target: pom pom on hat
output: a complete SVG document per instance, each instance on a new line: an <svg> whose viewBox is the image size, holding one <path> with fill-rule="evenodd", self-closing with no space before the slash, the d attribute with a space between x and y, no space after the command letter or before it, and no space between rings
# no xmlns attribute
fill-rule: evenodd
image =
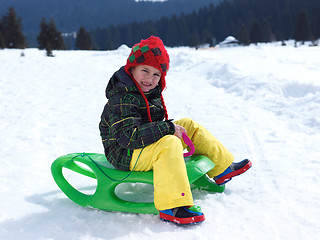
<svg viewBox="0 0 320 240"><path fill-rule="evenodd" d="M139 85L133 77L130 71L131 68L140 65L146 65L151 66L157 69L162 73L160 78L159 85L162 91L165 89L166 85L165 77L169 69L169 64L170 60L167 52L162 41L159 37L152 36L147 39L143 40L143 39L138 43L134 45L128 58L124 69L131 77L135 83L144 99L147 107L148 118L150 122L152 122L148 100L147 100L145 95L141 89ZM162 94L161 95L161 99L164 110L166 120L168 120L168 116L167 111Z"/></svg>

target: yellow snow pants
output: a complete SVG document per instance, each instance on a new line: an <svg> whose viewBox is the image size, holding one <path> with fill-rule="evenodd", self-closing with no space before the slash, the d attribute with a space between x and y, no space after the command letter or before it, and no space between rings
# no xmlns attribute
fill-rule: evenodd
<svg viewBox="0 0 320 240"><path fill-rule="evenodd" d="M139 171L146 171L153 170L154 188L154 202L156 209L163 210L181 206L193 206L194 204L186 169L183 154L183 150L187 147L185 143L177 137L173 135L167 135L156 142L142 149L138 149L134 150L130 166L130 170ZM199 155L203 155L209 158L215 163L215 167L206 174L212 178L223 172L233 162L234 158L232 154L206 129L196 122L189 118L185 118L174 122L174 123L183 127L187 130L187 134L192 141L195 147L195 154Z"/></svg>

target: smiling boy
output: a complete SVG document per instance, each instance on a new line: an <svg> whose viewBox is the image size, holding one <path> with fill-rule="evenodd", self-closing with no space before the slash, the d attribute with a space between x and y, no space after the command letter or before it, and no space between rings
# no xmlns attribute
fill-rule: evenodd
<svg viewBox="0 0 320 240"><path fill-rule="evenodd" d="M106 157L111 164L118 169L128 171L146 171L153 170L154 192L154 203L160 214L160 219L178 224L191 224L203 222L205 218L203 213L194 208L193 200L183 156L183 150L186 146L181 140L182 131L186 133L195 145L195 154L205 155L215 163L215 167L208 172L208 176L216 181L220 185L224 184L236 176L248 170L252 166L248 158L238 163L233 163L234 157L210 132L192 119L186 118L173 122L169 120L162 93L166 86L165 78L169 67L169 56L160 38L152 36L134 45L124 67L120 68L110 79L106 89L106 94L108 101L104 108L99 126Z"/></svg>

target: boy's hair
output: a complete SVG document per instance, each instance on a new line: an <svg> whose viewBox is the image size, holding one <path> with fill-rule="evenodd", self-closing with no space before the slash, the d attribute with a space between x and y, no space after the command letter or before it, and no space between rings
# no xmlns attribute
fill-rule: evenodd
<svg viewBox="0 0 320 240"><path fill-rule="evenodd" d="M170 60L167 52L161 39L154 36L152 36L147 39L143 40L143 39L138 43L134 45L128 58L124 69L131 77L135 83L143 97L147 106L148 118L150 122L152 122L149 105L144 93L141 89L139 85L133 77L130 71L130 69L136 66L141 65L146 65L154 67L160 71L161 73L159 84L162 92L166 87L165 77L169 68L169 64ZM168 117L167 111L162 94L161 94L161 99L165 114L166 121Z"/></svg>

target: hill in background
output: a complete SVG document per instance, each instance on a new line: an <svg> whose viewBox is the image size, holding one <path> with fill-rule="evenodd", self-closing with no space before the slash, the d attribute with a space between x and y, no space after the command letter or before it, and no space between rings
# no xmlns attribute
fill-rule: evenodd
<svg viewBox="0 0 320 240"><path fill-rule="evenodd" d="M77 31L81 25L90 30L100 27L108 27L111 25L123 24L135 21L157 20L164 16L178 15L182 13L189 13L211 3L218 4L222 0L171 0L160 2L141 1L131 0L68 0L0 0L0 16L6 14L8 8L11 6L16 10L18 16L22 18L23 31L27 38L30 45L36 45L36 37L39 32L39 25L43 17L49 20L53 18L59 30L65 33Z"/></svg>

